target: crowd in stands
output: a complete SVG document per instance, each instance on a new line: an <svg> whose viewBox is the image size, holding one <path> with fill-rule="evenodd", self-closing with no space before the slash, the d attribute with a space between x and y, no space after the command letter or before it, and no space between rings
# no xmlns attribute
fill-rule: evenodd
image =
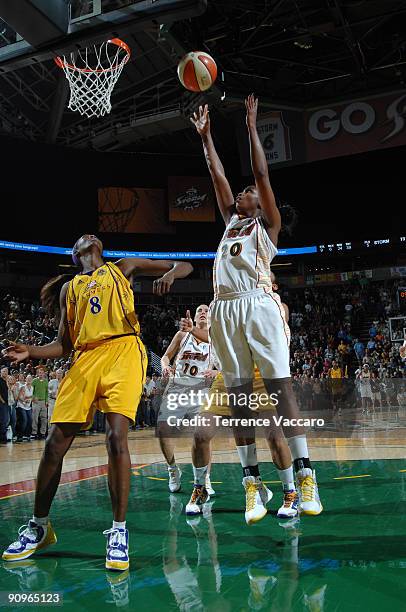
<svg viewBox="0 0 406 612"><path fill-rule="evenodd" d="M309 409L322 404L322 398L330 397L334 403L342 398L349 398L354 391L365 410L370 402L403 402L406 365L399 356L399 346L391 342L388 318L399 315L396 300L396 282L376 283L354 282L332 287L309 287L304 289L280 290L282 300L288 304L290 311L291 343L291 369L295 390L301 405ZM5 429L11 425L14 440L22 441L45 435L59 383L70 366L70 359L49 360L40 364L28 360L14 367L0 355L0 443L5 442ZM152 305L139 308L142 337L150 353L149 375L137 419L137 428L155 424L159 401L159 358L165 351L178 328L180 319L184 314L184 307ZM37 301L3 292L0 296L0 350L11 341L40 345L51 342L57 335L57 320L47 315ZM100 432L104 429L104 419L97 413L93 429ZM360 337L360 331L370 322L366 337Z"/></svg>
<svg viewBox="0 0 406 612"><path fill-rule="evenodd" d="M405 361L400 358L398 345L393 343L390 338L389 317L399 316L396 292L398 282L389 282L385 284L356 282L336 287L324 288L309 287L303 290L281 292L283 298L290 306L291 348L291 369L295 390L301 405L308 408L320 406L323 398L334 403L345 399L360 403L366 412L370 405L404 404L404 387L406 376ZM366 325L365 338L359 337Z"/></svg>

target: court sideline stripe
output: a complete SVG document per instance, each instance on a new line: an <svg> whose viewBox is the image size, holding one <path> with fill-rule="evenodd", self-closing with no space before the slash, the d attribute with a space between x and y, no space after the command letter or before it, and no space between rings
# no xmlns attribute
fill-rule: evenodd
<svg viewBox="0 0 406 612"><path fill-rule="evenodd" d="M101 466L97 466L90 468L85 468L62 474L61 481L59 486L76 483L101 477L107 475L108 468L107 464ZM31 487L35 484L35 480L31 479L32 480L22 481L16 483L4 485L0 485L0 500L15 497L34 492L35 488L28 489L24 488L31 485ZM371 477L368 473L363 475L355 475L349 476L333 477L334 480L356 479L360 478ZM138 470L153 464L147 463L145 464L136 464L131 466L131 470ZM23 484L24 490L9 494L6 494L11 490L17 490L12 488ZM151 480L163 481L167 480L166 478L147 476L145 477ZM97 475L85 476L88 472L101 470ZM279 483L281 481L263 481L267 484ZM80 478L71 478L71 476L75 475L78 474ZM222 481L214 482L213 480L213 484L222 484ZM406 472L406 470L399 470L399 473Z"/></svg>
<svg viewBox="0 0 406 612"><path fill-rule="evenodd" d="M106 476L108 472L108 464L103 465L62 473L60 485L71 484L104 476ZM0 485L0 500L18 496L35 491L35 486L36 478L24 481L20 481L16 483L11 483L4 485ZM151 464L145 463L147 464L135 464L131 466L131 470L136 470Z"/></svg>

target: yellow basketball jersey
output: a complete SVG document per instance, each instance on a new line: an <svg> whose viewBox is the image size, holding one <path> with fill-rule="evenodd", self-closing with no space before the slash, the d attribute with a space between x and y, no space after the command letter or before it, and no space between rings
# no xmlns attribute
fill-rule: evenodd
<svg viewBox="0 0 406 612"><path fill-rule="evenodd" d="M134 306L134 299L130 284L117 266L111 263L106 263L89 274L78 274L70 281L66 297L67 317L71 341L76 350L84 349L87 344L93 344L114 337L132 334L139 334L140 329Z"/></svg>

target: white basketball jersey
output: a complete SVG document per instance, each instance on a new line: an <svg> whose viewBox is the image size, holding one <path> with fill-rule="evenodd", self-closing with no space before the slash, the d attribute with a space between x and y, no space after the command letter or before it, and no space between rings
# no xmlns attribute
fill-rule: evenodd
<svg viewBox="0 0 406 612"><path fill-rule="evenodd" d="M277 249L267 234L262 217L250 218L241 218L235 213L231 218L218 248L214 265L213 275L214 293L214 298L229 293L243 293L262 288L272 291L272 285L270 273L270 264L277 253Z"/></svg>
<svg viewBox="0 0 406 612"><path fill-rule="evenodd" d="M192 385L198 381L201 382L205 371L212 368L213 363L212 356L212 350L209 343L199 341L194 337L192 333L188 333L183 342L176 357L174 367L175 365L174 381L183 384L190 384Z"/></svg>

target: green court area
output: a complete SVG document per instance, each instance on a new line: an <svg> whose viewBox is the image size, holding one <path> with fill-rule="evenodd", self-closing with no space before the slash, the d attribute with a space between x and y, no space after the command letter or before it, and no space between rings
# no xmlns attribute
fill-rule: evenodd
<svg viewBox="0 0 406 612"><path fill-rule="evenodd" d="M104 568L105 539L101 531L110 527L110 510L106 476L102 476L63 486L58 492L52 511L52 520L59 542L34 558L22 562L3 564L0 570L0 592L58 592L63 594L65 610L132 610L153 612L165 610L196 611L300 611L323 612L380 611L405 609L406 531L406 464L399 459L344 462L319 462L316 466L324 512L318 517L302 517L300 521L284 522L276 518L275 511L281 502L280 484L269 483L274 492L269 514L259 524L249 527L244 522L244 499L240 467L236 464L213 465L212 478L217 495L205 508L205 517L188 520L183 511L190 493L192 474L190 466L183 467L183 492L173 495L168 493L165 467L161 464L142 468L134 473L127 523L130 530L131 567L128 574L108 573ZM1 534L2 549L13 540L19 526L30 517L33 493L0 500ZM265 481L276 481L276 473L271 464L262 464L262 476ZM20 606L6 605L7 609L27 609Z"/></svg>

